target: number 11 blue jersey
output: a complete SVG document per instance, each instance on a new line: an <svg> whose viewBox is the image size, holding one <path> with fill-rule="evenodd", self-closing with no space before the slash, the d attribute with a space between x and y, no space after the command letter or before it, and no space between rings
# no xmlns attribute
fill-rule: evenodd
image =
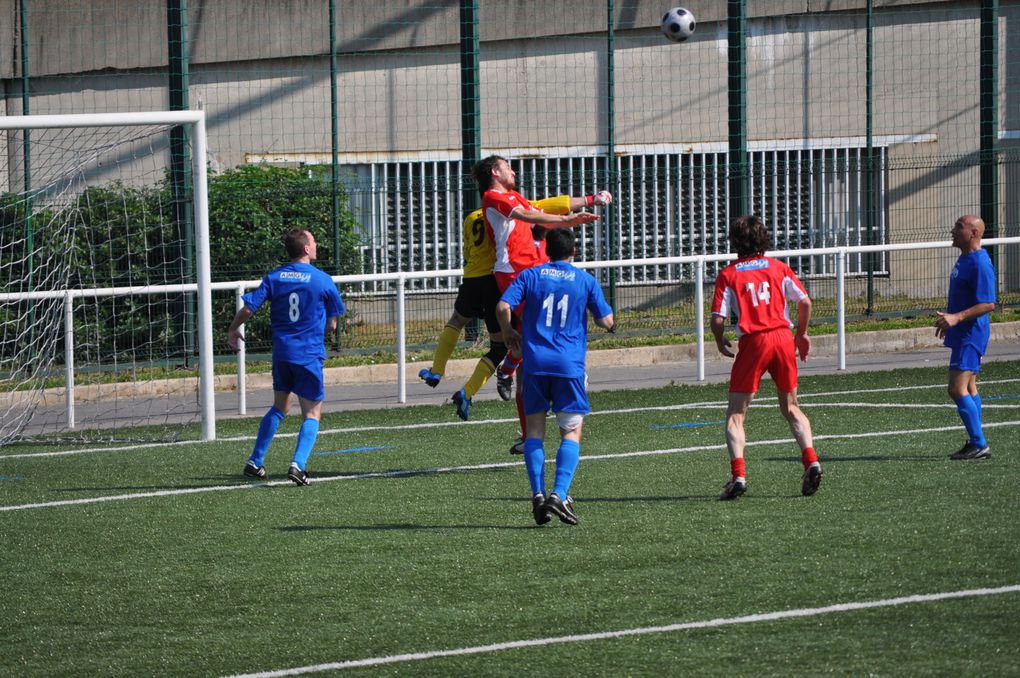
<svg viewBox="0 0 1020 678"><path fill-rule="evenodd" d="M564 261L554 261L522 271L501 298L513 308L523 302L522 332L523 368L527 374L577 378L584 376L587 345L587 310L599 319L613 313L599 285L592 275Z"/></svg>

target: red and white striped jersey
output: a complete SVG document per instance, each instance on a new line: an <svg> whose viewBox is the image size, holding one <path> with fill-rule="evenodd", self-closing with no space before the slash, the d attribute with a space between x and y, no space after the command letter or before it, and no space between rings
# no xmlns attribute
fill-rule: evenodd
<svg viewBox="0 0 1020 678"><path fill-rule="evenodd" d="M733 312L737 315L737 336L779 328L790 329L793 325L789 316L787 302L796 303L808 297L803 285L788 265L781 261L763 256L752 256L735 261L723 269L717 277L712 305L712 314L727 317Z"/></svg>

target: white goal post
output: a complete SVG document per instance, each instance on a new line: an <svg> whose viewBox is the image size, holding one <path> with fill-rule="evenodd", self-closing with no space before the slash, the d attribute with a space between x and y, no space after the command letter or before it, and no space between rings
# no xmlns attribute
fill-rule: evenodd
<svg viewBox="0 0 1020 678"><path fill-rule="evenodd" d="M204 111L156 112L8 116L0 118L0 130L35 130L39 129L150 126L186 126L191 128L191 152L196 285L175 286L197 291L197 345L199 357L199 403L203 440L210 441L215 439L215 409L213 379L213 341L209 225L208 221L207 144ZM64 290L66 296L100 296L112 290ZM20 299L29 299L41 293L22 292L17 295ZM132 288L132 292L145 293L159 286ZM68 383L69 397L73 399L73 383ZM45 293L52 295L56 290Z"/></svg>

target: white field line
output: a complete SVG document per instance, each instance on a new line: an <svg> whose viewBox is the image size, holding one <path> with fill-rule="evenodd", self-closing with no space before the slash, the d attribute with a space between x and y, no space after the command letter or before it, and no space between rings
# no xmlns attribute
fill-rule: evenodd
<svg viewBox="0 0 1020 678"><path fill-rule="evenodd" d="M261 483L244 483L114 495L18 505L0 506L0 513L22 510L102 503L106 502L248 489L293 484L288 479ZM519 459L515 461L470 465L399 470L393 471L314 477L313 485L332 481L402 477L517 467L523 462ZM648 456L654 456L725 449L725 443L708 445L615 453L583 456L583 461L608 460ZM959 430L959 425L942 427L814 436L814 441L884 437L944 432ZM761 446L793 443L793 438L748 442L747 446ZM1020 420L1014 421L988 423L983 426L987 428L1020 426ZM546 464L553 464L556 460L549 458Z"/></svg>
<svg viewBox="0 0 1020 678"><path fill-rule="evenodd" d="M382 425L325 429L319 431L319 436L377 431L430 429L440 427L498 424L516 422L516 417L480 420L432 422L416 424ZM187 446L208 443L198 440L138 444L133 445L0 455L0 462L8 459L54 457L107 452L133 451L143 449ZM715 402L685 403L662 406L593 411L587 416L595 416L646 412L694 409L726 409L726 401ZM799 399L852 395L938 388L946 389L946 383L939 384L823 392L798 394ZM245 442L255 440L255 435L217 438L216 443ZM982 385L1020 382L1020 378L981 381ZM752 407L760 407L765 403L777 401L777 396L757 398ZM854 404L854 406L869 407L904 407L908 405L878 404ZM298 433L278 433L275 437L281 439L297 437ZM985 404L983 408L1011 408L1014 406ZM823 403L813 403L812 407L827 405ZM933 405L915 405L919 407L933 407ZM944 407L956 408L951 403Z"/></svg>
<svg viewBox="0 0 1020 678"><path fill-rule="evenodd" d="M1000 595L1020 592L1020 585L1009 585L998 587L952 591L857 602L841 603L820 607L794 609L732 617L592 633L529 639L451 649L383 656L354 660L340 661L272 671L235 675L230 678L273 678L365 667L414 662L437 658L487 654L509 650L616 639L625 637L642 636L783 620L814 617L830 614L968 598Z"/></svg>

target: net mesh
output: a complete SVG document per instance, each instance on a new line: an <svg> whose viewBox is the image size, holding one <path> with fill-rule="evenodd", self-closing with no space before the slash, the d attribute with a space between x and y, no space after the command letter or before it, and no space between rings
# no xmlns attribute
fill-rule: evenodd
<svg viewBox="0 0 1020 678"><path fill-rule="evenodd" d="M198 419L196 378L194 294L159 287L194 282L191 237L191 197L187 182L172 182L168 173L169 126L13 130L3 133L4 152L0 172L9 182L0 198L0 439L0 444L55 434L61 439L170 439L176 437L180 423ZM67 405L68 367L72 367L73 420ZM155 288L128 293L123 288ZM147 426L141 430L131 426L143 420Z"/></svg>

